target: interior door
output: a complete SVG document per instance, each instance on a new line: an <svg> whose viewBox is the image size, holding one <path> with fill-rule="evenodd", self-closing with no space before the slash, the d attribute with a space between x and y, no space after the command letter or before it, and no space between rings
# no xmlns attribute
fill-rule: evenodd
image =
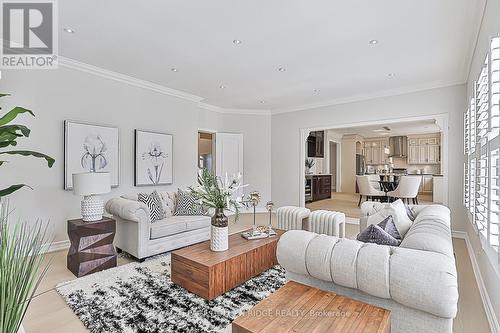
<svg viewBox="0 0 500 333"><path fill-rule="evenodd" d="M229 177L239 173L243 174L243 134L237 133L216 133L216 175L224 179L226 173ZM241 189L238 195L242 195L243 191Z"/></svg>

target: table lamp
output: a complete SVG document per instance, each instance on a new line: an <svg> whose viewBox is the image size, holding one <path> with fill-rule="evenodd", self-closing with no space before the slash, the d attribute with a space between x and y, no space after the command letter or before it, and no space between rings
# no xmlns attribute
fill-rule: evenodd
<svg viewBox="0 0 500 333"><path fill-rule="evenodd" d="M72 175L73 185L73 191L75 195L85 196L81 203L81 210L83 221L89 222L101 220L104 212L104 200L98 196L100 194L109 193L111 189L110 182L110 174L101 172L90 172L88 173L80 173Z"/></svg>

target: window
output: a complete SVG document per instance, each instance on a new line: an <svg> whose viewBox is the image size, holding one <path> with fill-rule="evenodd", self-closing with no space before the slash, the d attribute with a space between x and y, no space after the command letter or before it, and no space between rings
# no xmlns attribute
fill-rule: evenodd
<svg viewBox="0 0 500 333"><path fill-rule="evenodd" d="M496 268L500 262L499 248L500 244L500 132L500 37L491 38L490 49L476 81L473 85L472 95L468 108L464 113L464 154L466 158L464 165L464 195L463 202L470 214L471 220L480 238L483 248L492 262L496 263Z"/></svg>

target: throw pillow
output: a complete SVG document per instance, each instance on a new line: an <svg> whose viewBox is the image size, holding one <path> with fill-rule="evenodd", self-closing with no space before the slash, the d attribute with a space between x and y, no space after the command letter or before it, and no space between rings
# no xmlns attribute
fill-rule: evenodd
<svg viewBox="0 0 500 333"><path fill-rule="evenodd" d="M377 225L380 227L386 232L393 237L398 240L401 240L401 236L398 231L394 223L392 215L390 215Z"/></svg>
<svg viewBox="0 0 500 333"><path fill-rule="evenodd" d="M150 219L152 223L165 218L165 213L163 209L163 206L161 197L157 191L155 191L150 194L144 193L138 193L138 201L145 203L148 207L150 211Z"/></svg>
<svg viewBox="0 0 500 333"><path fill-rule="evenodd" d="M178 189L178 193L177 204L174 214L174 216L200 216L205 215L202 207L196 200L193 195L189 192Z"/></svg>
<svg viewBox="0 0 500 333"><path fill-rule="evenodd" d="M369 243L373 243L381 245L399 246L400 241L396 239L386 232L379 225L370 225L363 231L357 236L357 240L362 242Z"/></svg>
<svg viewBox="0 0 500 333"><path fill-rule="evenodd" d="M367 220L368 225L372 224L376 224L383 220L388 216L392 215L395 226L401 237L404 238L404 236L411 226L413 222L408 216L405 206L400 198L392 203L388 204L383 208L374 214L369 216Z"/></svg>
<svg viewBox="0 0 500 333"><path fill-rule="evenodd" d="M414 221L416 217L415 214L414 210L411 208L405 203L405 206L408 217L411 221Z"/></svg>

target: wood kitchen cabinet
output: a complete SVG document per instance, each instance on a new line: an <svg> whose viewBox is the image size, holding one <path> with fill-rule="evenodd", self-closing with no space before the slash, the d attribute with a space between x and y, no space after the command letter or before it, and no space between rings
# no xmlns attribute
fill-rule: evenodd
<svg viewBox="0 0 500 333"><path fill-rule="evenodd" d="M422 137L408 138L408 153L407 160L408 164L440 164L440 141L439 137L434 136L432 137Z"/></svg>
<svg viewBox="0 0 500 333"><path fill-rule="evenodd" d="M331 196L331 175L316 175L312 176L312 201L322 200L325 199L329 199Z"/></svg>
<svg viewBox="0 0 500 333"><path fill-rule="evenodd" d="M363 154L365 158L365 163L371 165L375 165L386 164L388 156L385 152L385 147L388 146L388 140L384 140L376 139L378 140L369 139L364 142Z"/></svg>
<svg viewBox="0 0 500 333"><path fill-rule="evenodd" d="M324 156L325 136L325 132L323 131L315 131L311 132L307 140L307 156L310 157L323 158Z"/></svg>

